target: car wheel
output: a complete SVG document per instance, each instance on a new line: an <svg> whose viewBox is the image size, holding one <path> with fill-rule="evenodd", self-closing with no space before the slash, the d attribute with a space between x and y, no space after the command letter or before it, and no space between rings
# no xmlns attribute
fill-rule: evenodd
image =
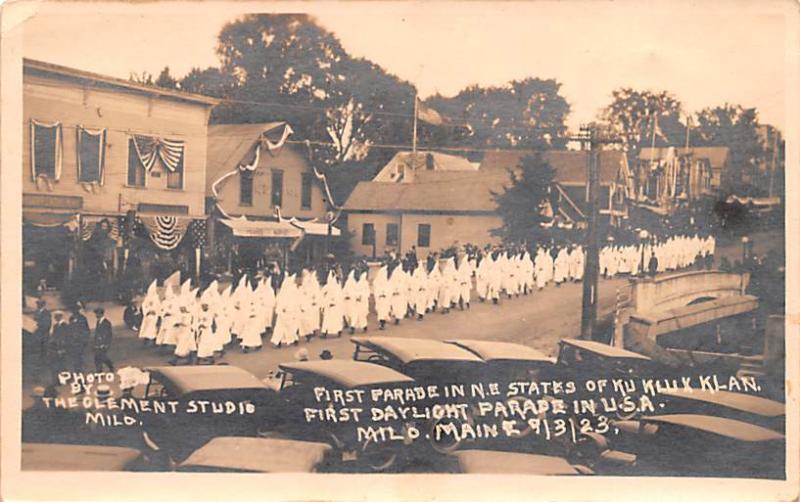
<svg viewBox="0 0 800 502"><path fill-rule="evenodd" d="M390 469L396 462L398 456L397 452L371 439L365 442L361 448L360 457L361 462L365 465L373 472L384 472Z"/></svg>

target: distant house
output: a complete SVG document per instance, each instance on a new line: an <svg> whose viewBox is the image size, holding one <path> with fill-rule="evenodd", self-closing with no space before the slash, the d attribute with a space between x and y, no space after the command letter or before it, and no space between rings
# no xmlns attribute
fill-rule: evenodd
<svg viewBox="0 0 800 502"><path fill-rule="evenodd" d="M552 150L544 153L543 157L554 170L554 189L558 191L556 212L565 221L581 225L585 223L589 208L588 201L589 152L585 151L570 151ZM609 150L598 152L598 173L600 187L598 197L599 214L602 224L617 226L628 217L627 200L633 187L631 173L625 152ZM488 152L482 161L481 168L496 169L500 168L505 169L516 167L527 152Z"/></svg>
<svg viewBox="0 0 800 502"><path fill-rule="evenodd" d="M274 123L210 125L208 139L206 191L209 213L214 215L213 236L231 245L225 246L228 251L236 251L241 265L250 266L263 259L272 260L287 264L290 257L303 264L321 259L328 236L329 197L325 186L317 176L300 148L284 143L291 133L289 125L283 122ZM340 235L338 228L330 227L331 237Z"/></svg>
<svg viewBox="0 0 800 502"><path fill-rule="evenodd" d="M644 148L640 150L635 177L635 201L666 210L677 202L696 199L724 187L729 183L729 149L725 147L696 147L692 148L672 147L661 147L657 148Z"/></svg>
<svg viewBox="0 0 800 502"><path fill-rule="evenodd" d="M415 247L420 255L455 245L471 244L482 246L500 241L491 231L502 226L503 221L498 213L494 193L501 193L510 183L509 169L514 169L528 152L489 152L478 166L464 159L432 152L420 152L414 157L407 151L394 157L371 181L359 182L344 205L353 252L362 255L381 255L390 250L404 252ZM581 225L586 218L587 152L550 151L544 155L556 171L553 189L558 191L558 211L560 221ZM621 152L601 152L600 157L600 178L601 182L600 213L609 224L617 224L628 215L625 202L630 176L625 155Z"/></svg>

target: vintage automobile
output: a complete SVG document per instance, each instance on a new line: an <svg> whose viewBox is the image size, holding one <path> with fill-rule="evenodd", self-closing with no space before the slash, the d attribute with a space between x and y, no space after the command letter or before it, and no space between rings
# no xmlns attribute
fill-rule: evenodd
<svg viewBox="0 0 800 502"><path fill-rule="evenodd" d="M377 336L373 337L351 337L350 341L356 345L353 360L371 362L386 366L410 376L417 382L445 384L454 383L462 384L486 374L488 369L484 360L474 353L454 344L429 339Z"/></svg>
<svg viewBox="0 0 800 502"><path fill-rule="evenodd" d="M34 443L22 442L21 447L21 470L58 471L136 471L147 470L147 463L141 451L132 448L94 445L43 443Z"/></svg>
<svg viewBox="0 0 800 502"><path fill-rule="evenodd" d="M177 465L175 470L179 472L238 472L261 473L309 473L326 471L330 461L331 446L325 443L254 437L216 437L189 455L187 459Z"/></svg>
<svg viewBox="0 0 800 502"><path fill-rule="evenodd" d="M571 465L567 459L556 456L474 449L468 449L455 452L451 454L457 462L456 472L468 474L517 474L546 476L557 475L589 475L594 474L592 470L582 465Z"/></svg>
<svg viewBox="0 0 800 502"><path fill-rule="evenodd" d="M672 414L684 414L688 413L724 417L765 427L780 433L785 433L785 403L750 394L718 390L714 391L702 389L686 389L662 390L657 399L659 408Z"/></svg>
<svg viewBox="0 0 800 502"><path fill-rule="evenodd" d="M235 366L219 365L215 366L170 366L145 368L150 377L148 383L135 389L132 397L140 399L149 406L146 411L141 404L133 413L142 423L143 437L150 450L166 455L170 461L179 462L201 445L218 436L255 436L263 426L273 420L275 413L276 393L249 372Z"/></svg>
<svg viewBox="0 0 800 502"><path fill-rule="evenodd" d="M376 388L400 388L415 384L413 379L390 368L371 363L348 360L334 360L306 361L280 364L281 375L278 390L281 401L281 414L285 419L275 426L275 431L288 437L312 440L331 444L342 461L342 468L346 470L377 472L389 470L394 466L403 443L391 438L403 435L403 422L392 420L380 423L380 427L391 427L391 431L384 429L376 436L358 438L358 425L370 426L369 416L370 390ZM352 415L340 410L348 408L362 408L361 417L357 423ZM344 404L341 400L349 396L354 399L358 393L362 393L362 403L356 400ZM312 414L309 423L305 421L305 409L319 410L319 414ZM322 411L329 406L340 411L328 415ZM315 389L324 389L326 393L315 395Z"/></svg>
<svg viewBox="0 0 800 502"><path fill-rule="evenodd" d="M728 418L694 414L671 414L647 417L637 420L612 422L618 432L609 439L615 451L626 451L636 455L636 467L630 474L657 476L697 476L763 478L779 479L785 477L785 438L782 434L760 426Z"/></svg>
<svg viewBox="0 0 800 502"><path fill-rule="evenodd" d="M611 378L615 376L638 376L649 373L653 368L651 359L644 355L599 342L577 339L562 339L559 344L559 349L556 364L559 368L561 374L573 373L578 376L586 376Z"/></svg>
<svg viewBox="0 0 800 502"><path fill-rule="evenodd" d="M531 347L517 343L482 340L475 340L457 339L446 342L467 350L478 356L487 363L486 373L496 380L506 381L521 378L535 378L550 371L555 362L554 358L550 357Z"/></svg>

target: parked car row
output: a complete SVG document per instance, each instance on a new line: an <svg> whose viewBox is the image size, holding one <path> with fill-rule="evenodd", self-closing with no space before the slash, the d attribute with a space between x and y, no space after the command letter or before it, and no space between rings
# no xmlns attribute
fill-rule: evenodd
<svg viewBox="0 0 800 502"><path fill-rule="evenodd" d="M141 421L141 442L126 445L128 451L108 450L101 454L120 458L115 468L193 471L289 472L465 472L551 474L647 474L782 477L785 405L758 396L728 392L666 391L659 396L659 408L651 413L619 413L611 419L609 434L578 430L576 435L555 440L524 430L518 436L469 440L457 436L437 438L432 433L438 426L478 426L486 419L472 406L460 417L391 418L383 424L391 438L360 437L349 406L329 406L351 400L357 409L356 395L369 396L372 389L454 385L492 381L504 386L513 382L548 382L662 374L647 356L591 341L562 339L556 360L529 347L515 343L469 340L436 340L374 336L350 338L355 347L352 360L303 361L281 364L274 378L262 381L241 368L225 365L146 368L150 380L134 390L132 398L178 403L177 413L138 412L135 417ZM252 412L239 414L199 413L189 404L202 401L248 403ZM64 449L66 445L36 445L29 437L22 464L39 468L50 459L41 451ZM100 455L87 446L82 458L97 459ZM434 404L435 399L422 398L416 405L421 408ZM582 415L570 410L566 418L577 422ZM412 429L423 432L423 441L409 433ZM580 398L582 385L578 385L574 398ZM318 388L331 395L317 395Z"/></svg>

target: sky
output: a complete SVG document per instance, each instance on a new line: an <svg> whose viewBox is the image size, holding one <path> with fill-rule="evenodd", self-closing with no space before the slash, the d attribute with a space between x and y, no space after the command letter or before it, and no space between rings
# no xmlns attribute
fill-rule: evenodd
<svg viewBox="0 0 800 502"><path fill-rule="evenodd" d="M308 12L339 38L348 53L370 59L396 75L415 84L422 98L437 92L451 96L470 84L497 85L527 77L553 78L562 83L562 94L573 107L567 123L572 129L596 118L598 111L611 101L611 91L621 86L670 91L680 99L689 113L728 102L758 109L760 121L784 129L787 43L787 2L708 1L699 3L685 1L564 1L482 2L368 2L270 3L269 11ZM61 2L44 5L24 22L24 56L126 79L133 72L158 73L165 65L180 77L194 67L217 66L216 37L223 25L248 12L265 12L265 4L200 2L193 4L88 4L84 7Z"/></svg>

